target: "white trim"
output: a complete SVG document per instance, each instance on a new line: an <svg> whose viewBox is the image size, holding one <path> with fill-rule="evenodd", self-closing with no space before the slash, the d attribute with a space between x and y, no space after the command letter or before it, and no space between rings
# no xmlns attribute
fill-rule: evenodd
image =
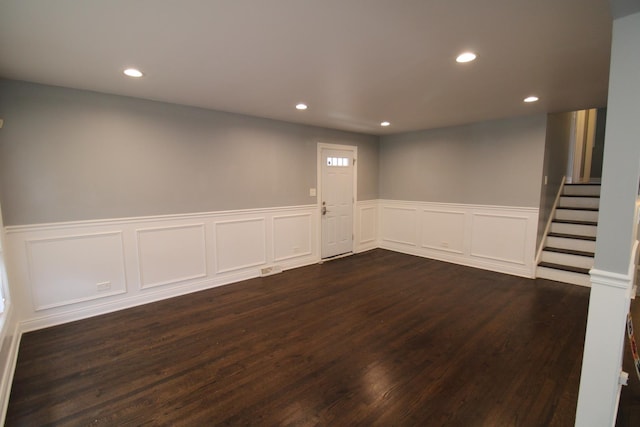
<svg viewBox="0 0 640 427"><path fill-rule="evenodd" d="M1 342L4 345L8 331L4 328L11 327L11 338L8 344L8 348L7 357L2 366L0 388L0 425L5 425L6 415L16 366L17 362L20 343L22 335L19 322L13 321L13 325L5 323L3 326L2 334L0 334ZM6 319L11 319L14 314L10 305L5 311Z"/></svg>
<svg viewBox="0 0 640 427"><path fill-rule="evenodd" d="M312 255L312 244L313 240L311 223L312 224L312 213L297 213L299 214L278 215L274 215L271 219L271 226L273 230L277 220L282 219L300 217L308 217L309 221L309 232L308 236L309 240L309 250L305 252L296 253L291 255L280 257L276 257L276 238L272 239L271 243L274 262L279 262L291 259Z"/></svg>
<svg viewBox="0 0 640 427"><path fill-rule="evenodd" d="M197 214L163 216L154 218L133 218L129 223L121 219L73 223L24 226L16 227L7 237L4 251L10 264L12 284L19 294L15 297L21 304L15 307L26 329L35 329L85 318L259 276L260 266L278 263L285 270L315 263L320 260L316 240L317 206L288 207L221 212L215 215ZM99 297L79 300L86 294L69 295L63 303L54 307L41 307L37 311L33 305L35 291L49 285L46 278L37 283L33 282L25 242L54 241L77 238L88 238L92 236L120 236L122 245L123 273L126 293L100 292ZM199 257L201 242L197 237L204 229L205 263L184 263L180 258L167 260L167 266L156 266L160 275L147 278L149 282L141 287L140 262L140 242L144 232L151 230L177 230L176 240L185 236L181 231L192 237L188 242L193 242L192 253ZM304 243L299 253L294 253L287 247L274 261L274 241L280 238L292 238ZM310 218L297 224L295 229L272 227L276 219L291 217ZM54 253L43 254L45 262L55 263ZM259 242L261 247L251 246L251 253L244 253L241 248ZM220 228L226 224L231 224L220 241ZM172 236L168 236L161 244L172 245ZM66 257L72 257L78 248L72 247ZM88 270L96 272L100 263L97 259L95 267ZM96 285L84 283L82 289ZM143 261L152 262L154 257Z"/></svg>
<svg viewBox="0 0 640 427"><path fill-rule="evenodd" d="M437 213L454 215L458 215L462 217L463 223L465 220L466 213L461 210L451 210L437 209L433 208L429 209L423 208L421 213ZM453 249L445 247L440 246L428 245L421 242L421 247L435 250L440 251L448 252L456 254L463 255L464 251L463 250ZM464 242L465 234L465 230L463 230L463 234L462 238Z"/></svg>
<svg viewBox="0 0 640 427"><path fill-rule="evenodd" d="M316 165L317 173L317 201L316 205L319 212L321 209L322 185L322 149L348 151L352 152L353 166L353 191L352 214L352 245L351 253L355 253L356 245L355 239L356 233L356 215L357 213L356 206L358 198L357 196L358 156L357 146L325 143L317 142L317 161ZM322 250L322 215L318 215L318 225L317 223L318 237L317 241L318 246L317 250L321 258Z"/></svg>
<svg viewBox="0 0 640 427"><path fill-rule="evenodd" d="M385 249L462 265L530 278L535 277L535 255L537 234L538 208L486 205L467 205L455 203L424 202L389 200L378 200L378 234L379 238L378 247ZM431 223L425 225L426 218L416 217L415 224L409 224L404 219L394 218L394 213L399 211L421 213L440 212L464 215L464 230L458 230L448 239L448 233L438 237L448 242L458 242L452 247L435 247L424 240L424 226L431 227L438 225ZM491 228L499 227L502 220L518 228L519 234L505 243L518 252L519 259L512 258L510 253L499 245L488 241ZM473 218L488 217L496 220L486 224L477 224Z"/></svg>
<svg viewBox="0 0 640 427"><path fill-rule="evenodd" d="M395 206L384 206L384 204L381 208L381 212L384 212L386 210L407 211L416 214L414 219L416 228L411 235L417 240L415 242L398 239L388 238L381 234L380 237L380 241L383 242L399 243L400 244L416 247L420 246L417 241L421 237L417 230L419 218L417 216L419 209L415 207ZM382 226L378 228L382 229Z"/></svg>
<svg viewBox="0 0 640 427"><path fill-rule="evenodd" d="M524 255L522 260L517 260L500 257L493 256L475 252L472 249L470 252L470 256L480 258L487 259L500 262L504 262L526 266ZM528 220L528 217L499 214L475 213L471 213L472 221L477 217L498 218L502 218L515 219L524 222L525 230L525 234ZM473 248L474 236L472 232L471 241L471 245Z"/></svg>
<svg viewBox="0 0 640 427"><path fill-rule="evenodd" d="M317 205L303 205L279 207L257 208L237 210L215 211L192 213L149 216L133 217L126 217L109 219L87 220L34 224L10 226L6 226L5 230L7 234L22 233L34 231L56 230L70 228L105 226L117 225L134 223L168 221L183 220L197 218L207 219L211 217L230 216L253 214L266 214L274 212L293 211L304 209L308 209L317 207Z"/></svg>
<svg viewBox="0 0 640 427"><path fill-rule="evenodd" d="M33 270L32 245L35 243L57 241L78 240L98 237L113 236L118 236L120 241L120 252L123 282L123 289L107 292L103 292L89 296L48 304L36 304L36 299L31 286L29 288L32 304L35 311L40 311L72 304L86 302L128 293L128 285L126 275L126 261L124 253L124 241L122 231L112 231L110 232L101 232L82 234L78 234L50 237L43 238L27 239L24 241L26 250L27 272L29 278L29 282L33 284Z"/></svg>
<svg viewBox="0 0 640 427"><path fill-rule="evenodd" d="M523 207L513 206L491 205L467 204L438 202L410 201L383 199L379 199L379 203L382 205L394 205L403 206L412 205L407 209L411 209L415 206L427 208L444 210L449 209L457 209L466 210L470 209L488 211L492 211L507 212L512 211L520 213L520 212L533 213L538 214L539 209L535 207Z"/></svg>
<svg viewBox="0 0 640 427"><path fill-rule="evenodd" d="M541 239L539 247L536 254L535 265L539 265L543 250L546 244L546 240L552 223L555 216L555 213L561 197L563 192L564 187L566 180L566 176L563 176L561 182L560 186L552 207L551 212Z"/></svg>
<svg viewBox="0 0 640 427"><path fill-rule="evenodd" d="M631 283L631 279L630 275L617 273L592 268L589 272L591 279L592 284L597 284L602 286L620 289L629 289L629 284Z"/></svg>
<svg viewBox="0 0 640 427"><path fill-rule="evenodd" d="M136 240L136 248L138 265L139 283L139 289L148 289L152 288L206 277L208 276L207 265L206 224L204 223L197 223L195 224L188 224L160 227L153 227L138 229L135 230ZM202 251L204 272L194 275L179 277L175 279L146 284L144 279L140 235L144 233L176 229L184 229L186 228L200 228L202 231Z"/></svg>
<svg viewBox="0 0 640 427"><path fill-rule="evenodd" d="M191 293L208 289L256 277L258 277L257 270L255 271L247 271L231 275L227 275L217 280L207 280L173 286L169 289L157 288L150 289L149 292L102 303L80 308L71 308L62 313L46 314L28 319L21 322L23 332L27 332L87 318L155 302L170 298L177 297Z"/></svg>
<svg viewBox="0 0 640 427"><path fill-rule="evenodd" d="M213 227L214 231L214 240L216 243L216 248L214 257L215 263L215 273L220 274L227 273L241 270L265 264L268 262L266 253L267 243L266 232L267 234L267 226L266 217L254 217L230 220L222 221L214 221ZM264 251L260 260L222 269L219 268L220 261L219 257L220 251L218 246L219 242L218 237L218 226L228 224L252 223L254 222L262 224L262 242L264 246L265 252Z"/></svg>
<svg viewBox="0 0 640 427"><path fill-rule="evenodd" d="M596 284L608 287L626 290L629 290L629 298L634 298L634 289L637 270L636 260L639 254L640 246L640 241L634 240L631 252L630 262L627 274L616 273L593 268L589 272L592 284Z"/></svg>
<svg viewBox="0 0 640 427"><path fill-rule="evenodd" d="M368 251L379 247L379 205L378 200L369 200L365 201L357 201L356 204L358 215L354 220L357 224L355 238L355 243L354 252L357 253ZM371 214L370 220L365 222L363 218L366 213ZM363 235L370 236L370 238L363 239Z"/></svg>
<svg viewBox="0 0 640 427"><path fill-rule="evenodd" d="M361 207L360 211L360 215L359 219L361 224L362 214L365 211L373 210L375 215L376 207L374 206L364 206L366 207ZM359 242L360 244L376 242L377 240L374 233L374 237L373 237L369 239L360 239Z"/></svg>

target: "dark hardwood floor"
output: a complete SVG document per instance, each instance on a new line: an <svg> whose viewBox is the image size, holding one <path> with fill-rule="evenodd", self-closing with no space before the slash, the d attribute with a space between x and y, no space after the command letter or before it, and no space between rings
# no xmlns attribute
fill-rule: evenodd
<svg viewBox="0 0 640 427"><path fill-rule="evenodd" d="M574 422L589 294L589 289L542 280L529 280L376 249L363 254L260 278L30 333L23 335L7 417L7 426L65 425L138 425L375 426L572 426Z"/></svg>

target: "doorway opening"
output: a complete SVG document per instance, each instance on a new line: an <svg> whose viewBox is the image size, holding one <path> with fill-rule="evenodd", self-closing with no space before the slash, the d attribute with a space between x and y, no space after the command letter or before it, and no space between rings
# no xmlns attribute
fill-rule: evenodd
<svg viewBox="0 0 640 427"><path fill-rule="evenodd" d="M567 183L600 183L602 174L602 166L604 147L604 140L606 124L606 108L583 110L573 112L571 134L571 140L568 164L567 169Z"/></svg>

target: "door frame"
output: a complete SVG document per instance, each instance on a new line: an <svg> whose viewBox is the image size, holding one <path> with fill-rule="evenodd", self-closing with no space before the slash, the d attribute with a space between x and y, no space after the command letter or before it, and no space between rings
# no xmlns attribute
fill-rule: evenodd
<svg viewBox="0 0 640 427"><path fill-rule="evenodd" d="M322 173L323 162L322 161L322 149L350 151L354 160L353 165L353 192L352 215L352 250L349 254L356 253L356 244L355 240L357 223L360 224L356 219L357 186L357 171L358 165L357 146L353 145L346 145L317 142L317 191L316 204L318 215L317 230L317 249L319 258L322 262L322 224L321 205L323 192Z"/></svg>

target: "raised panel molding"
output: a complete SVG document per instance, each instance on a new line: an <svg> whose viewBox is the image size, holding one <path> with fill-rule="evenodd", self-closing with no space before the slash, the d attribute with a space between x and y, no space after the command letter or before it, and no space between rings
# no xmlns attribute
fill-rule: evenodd
<svg viewBox="0 0 640 427"><path fill-rule="evenodd" d="M285 270L320 262L319 206L315 205L301 206L88 221L6 227L6 254L11 263L10 278L16 285L15 301L23 330L34 330L255 277L260 274L260 266L279 263ZM384 200L368 200L356 202L354 248L356 252L379 248L533 278L538 209L525 208ZM504 246L492 247L490 231L504 227L516 232L504 234L496 244ZM109 281L110 290L97 291L97 284ZM441 242L448 242L448 248L442 247Z"/></svg>
<svg viewBox="0 0 640 427"><path fill-rule="evenodd" d="M422 214L422 232L421 237L422 247L442 251L463 254L464 250L465 230L465 212L457 211L447 211L423 209Z"/></svg>
<svg viewBox="0 0 640 427"><path fill-rule="evenodd" d="M378 228L379 219L378 214L378 203L375 201L363 201L357 202L356 209L356 221L355 252L361 252L378 247Z"/></svg>
<svg viewBox="0 0 640 427"><path fill-rule="evenodd" d="M264 264L267 262L266 251L266 230L265 217L261 218L252 218L215 222L216 268L216 273L225 273L244 269Z"/></svg>
<svg viewBox="0 0 640 427"><path fill-rule="evenodd" d="M377 213L375 207L365 207L360 210L360 238L359 243L363 244L376 241L376 228Z"/></svg>
<svg viewBox="0 0 640 427"><path fill-rule="evenodd" d="M207 277L207 257L205 224L196 224L140 229L136 230L139 275L140 279L140 288L145 289Z"/></svg>
<svg viewBox="0 0 640 427"><path fill-rule="evenodd" d="M318 205L301 206L144 217L29 225L6 227L6 254L11 263L9 280L15 283L16 294L13 299L22 330L29 331L64 323L256 277L260 274L260 266L278 262L284 270L319 262Z"/></svg>
<svg viewBox="0 0 640 427"><path fill-rule="evenodd" d="M405 253L504 273L533 278L535 274L535 252L538 209L531 208L405 201L386 200L379 200L380 213L379 230L380 240L379 247ZM414 221L419 211L419 221ZM411 237L411 229L415 230Z"/></svg>
<svg viewBox="0 0 640 427"><path fill-rule="evenodd" d="M103 298L125 293L127 289L126 285L122 233L117 232L65 235L43 238L34 238L26 240L27 266L33 309L38 311L71 304Z"/></svg>
<svg viewBox="0 0 640 427"><path fill-rule="evenodd" d="M481 213L474 213L472 216L471 256L483 258L497 261L525 265L527 230L527 218L520 216L512 216Z"/></svg>
<svg viewBox="0 0 640 427"><path fill-rule="evenodd" d="M296 214L273 216L273 246L274 262L278 262L300 257L307 256L312 254L312 234L313 228L311 222L312 217L311 213L305 213L301 214Z"/></svg>
<svg viewBox="0 0 640 427"><path fill-rule="evenodd" d="M397 243L410 246L417 246L417 213L418 209L413 207L397 206L382 206L381 231L381 240L386 242Z"/></svg>

